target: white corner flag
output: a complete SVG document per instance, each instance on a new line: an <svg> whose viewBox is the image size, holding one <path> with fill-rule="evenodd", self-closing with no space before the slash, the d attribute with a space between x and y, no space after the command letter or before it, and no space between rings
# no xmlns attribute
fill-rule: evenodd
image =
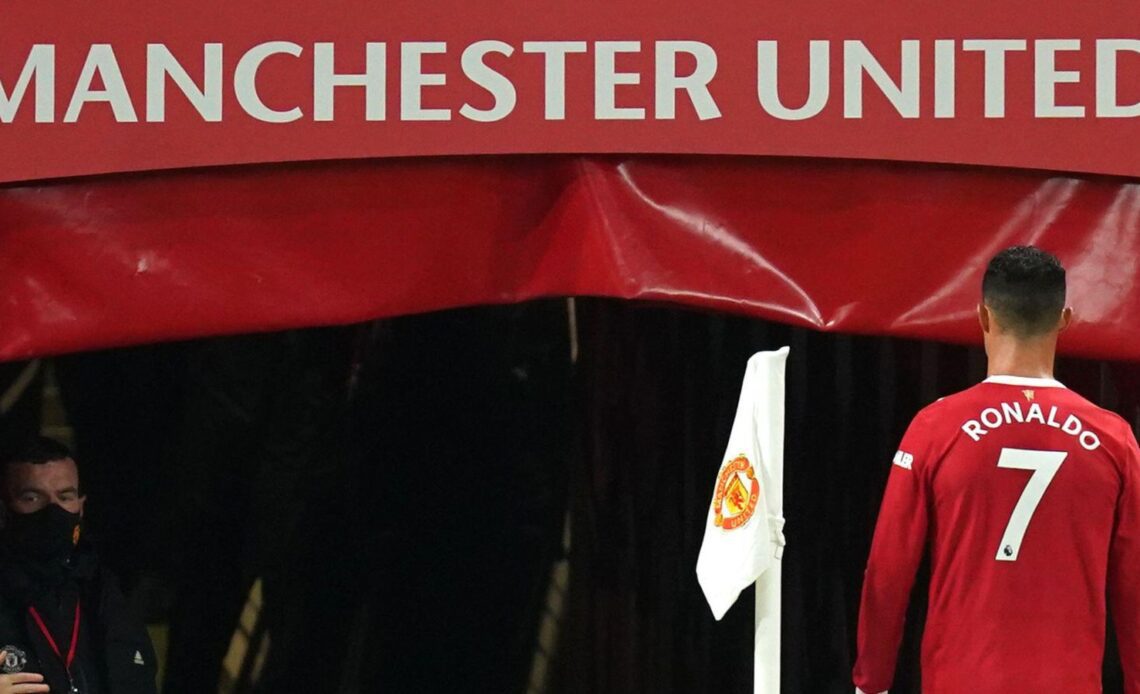
<svg viewBox="0 0 1140 694"><path fill-rule="evenodd" d="M780 691L780 606L781 602L780 563L784 544L783 527L783 468L785 365L789 349L785 347L777 351L756 353L747 363L736 415L714 490L696 570L699 582L716 619L721 619L745 587L756 581L754 691L758 694L773 694Z"/></svg>

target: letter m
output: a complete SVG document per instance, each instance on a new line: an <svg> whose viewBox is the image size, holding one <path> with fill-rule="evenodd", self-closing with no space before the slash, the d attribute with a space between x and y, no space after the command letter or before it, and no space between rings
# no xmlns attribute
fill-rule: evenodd
<svg viewBox="0 0 1140 694"><path fill-rule="evenodd" d="M54 121L55 79L55 46L50 44L36 44L31 49L20 73L10 94L0 80L0 123L12 123L30 83L34 78L36 84L35 95L35 123L49 123Z"/></svg>

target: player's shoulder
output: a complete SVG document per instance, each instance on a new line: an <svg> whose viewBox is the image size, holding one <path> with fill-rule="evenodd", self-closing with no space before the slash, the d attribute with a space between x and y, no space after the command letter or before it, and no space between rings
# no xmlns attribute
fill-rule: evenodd
<svg viewBox="0 0 1140 694"><path fill-rule="evenodd" d="M924 434L935 437L943 436L952 437L956 436L964 421L978 417L978 413L994 404L994 394L987 381L983 381L962 390L941 397L919 410L911 421L908 431L917 434Z"/></svg>
<svg viewBox="0 0 1140 694"><path fill-rule="evenodd" d="M940 422L944 422L958 413L973 409L980 400L980 383L960 391L941 397L919 410L912 421L917 424L932 425Z"/></svg>
<svg viewBox="0 0 1140 694"><path fill-rule="evenodd" d="M907 469L925 469L930 462L941 457L956 436L964 406L968 390L941 398L920 409L911 420L902 438L899 449L894 458L894 464Z"/></svg>
<svg viewBox="0 0 1140 694"><path fill-rule="evenodd" d="M1064 400L1067 409L1106 433L1112 434L1122 439L1129 439L1133 438L1131 425L1122 417L1118 413L1095 404L1079 393L1067 388L1063 388L1058 391L1058 399Z"/></svg>
<svg viewBox="0 0 1140 694"><path fill-rule="evenodd" d="M911 420L904 438L910 443L915 439L939 439L951 436L961 423L961 414L969 409L972 401L971 388L938 399L921 408Z"/></svg>
<svg viewBox="0 0 1140 694"><path fill-rule="evenodd" d="M1107 435L1106 439L1120 449L1137 449L1137 444L1132 425L1117 413L1101 407L1074 393L1074 395L1085 403L1088 412L1087 419L1092 425L1101 429Z"/></svg>

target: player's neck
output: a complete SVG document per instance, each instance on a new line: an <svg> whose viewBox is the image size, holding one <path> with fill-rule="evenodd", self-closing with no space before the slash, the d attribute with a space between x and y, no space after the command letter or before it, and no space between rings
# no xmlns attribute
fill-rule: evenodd
<svg viewBox="0 0 1140 694"><path fill-rule="evenodd" d="M988 359L987 376L1003 375L1036 378L1053 378L1056 343L1052 340L1045 339L1028 341L1015 339L1011 337L1003 337L989 340L986 346Z"/></svg>

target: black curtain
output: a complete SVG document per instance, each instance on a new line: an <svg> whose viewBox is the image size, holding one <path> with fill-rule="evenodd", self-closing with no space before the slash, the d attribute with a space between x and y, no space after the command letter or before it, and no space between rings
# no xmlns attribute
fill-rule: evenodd
<svg viewBox="0 0 1140 694"><path fill-rule="evenodd" d="M354 441L359 453L358 496L361 560L369 582L362 607L367 614L349 692L524 692L551 564L557 559L566 507L569 460L571 349L566 302L554 299L514 306L484 307L397 318L374 325L362 355L353 404Z"/></svg>
<svg viewBox="0 0 1140 694"><path fill-rule="evenodd" d="M336 607L343 566L352 557L325 554L340 538L335 522L344 510L345 420L353 328L317 328L202 340L187 344L185 400L171 455L168 482L173 488L167 535L174 588L164 692L198 694L216 689L221 664L253 580L261 577L264 600L260 622L269 632L271 646L260 685L265 692L311 692L313 643L335 654L344 650ZM341 662L337 656L321 660L321 679L338 682Z"/></svg>
<svg viewBox="0 0 1140 694"><path fill-rule="evenodd" d="M18 362L0 362L0 457L7 456L15 449L39 433L43 407L44 365L41 360Z"/></svg>
<svg viewBox="0 0 1140 694"><path fill-rule="evenodd" d="M89 498L85 511L85 526L100 547L101 559L114 569L127 592L164 570L162 559L170 541L162 535L163 522L174 492L164 484L171 471L167 461L181 414L185 388L185 345L173 343L86 352L62 356L53 360L60 396L73 436L74 450L80 465L82 483ZM139 607L149 620L161 617L161 598L151 592Z"/></svg>

